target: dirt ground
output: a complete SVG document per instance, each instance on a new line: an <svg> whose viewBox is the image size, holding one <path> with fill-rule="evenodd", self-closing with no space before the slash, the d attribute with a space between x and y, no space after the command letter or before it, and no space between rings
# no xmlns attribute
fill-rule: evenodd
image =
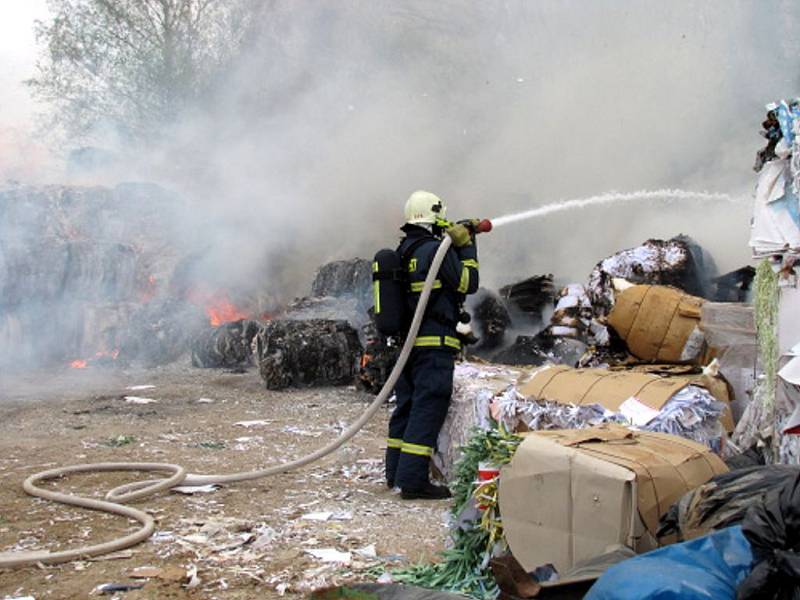
<svg viewBox="0 0 800 600"><path fill-rule="evenodd" d="M447 502L406 502L384 485L381 466L388 410L380 412L350 444L321 462L294 473L222 487L213 492L188 495L172 492L135 503L157 520L157 535L127 551L103 559L0 571L0 598L24 596L65 599L94 597L222 599L300 597L311 589L344 581L373 579L386 570L432 558L444 546ZM372 398L351 388L324 388L275 392L264 390L255 368L244 374L174 365L164 368L137 370L91 368L12 375L0 373L0 550L64 549L108 540L138 528L138 524L122 517L67 507L28 497L20 487L26 475L61 465L108 461L178 462L194 473L225 473L248 470L298 457L328 442L358 416ZM51 484L53 488L98 497L116 485L136 479L131 473L77 475ZM325 548L350 554L350 564L326 562L312 553ZM96 587L103 584L144 584L141 589L102 596ZM144 573L148 578L133 579L134 568L158 567ZM127 395L156 401L141 403L124 399ZM136 390L127 387L144 385L156 387Z"/></svg>

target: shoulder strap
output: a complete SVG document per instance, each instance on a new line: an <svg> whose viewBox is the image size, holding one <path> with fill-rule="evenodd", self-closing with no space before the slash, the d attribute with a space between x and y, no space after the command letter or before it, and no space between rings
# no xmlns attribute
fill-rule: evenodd
<svg viewBox="0 0 800 600"><path fill-rule="evenodd" d="M405 264L412 256L415 251L424 243L428 241L437 241L433 236L424 236L413 241L405 251L401 253L401 261Z"/></svg>

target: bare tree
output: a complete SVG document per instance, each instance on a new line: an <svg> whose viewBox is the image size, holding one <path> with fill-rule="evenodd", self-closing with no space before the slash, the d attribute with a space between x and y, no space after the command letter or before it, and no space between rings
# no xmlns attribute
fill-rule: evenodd
<svg viewBox="0 0 800 600"><path fill-rule="evenodd" d="M85 140L101 127L111 128L125 140L135 142L157 139L165 124L173 122L182 112L199 106L240 50L259 5L258 0L47 0L52 18L35 24L36 39L41 48L35 76L27 81L36 98L50 104L51 125L59 126L72 141Z"/></svg>

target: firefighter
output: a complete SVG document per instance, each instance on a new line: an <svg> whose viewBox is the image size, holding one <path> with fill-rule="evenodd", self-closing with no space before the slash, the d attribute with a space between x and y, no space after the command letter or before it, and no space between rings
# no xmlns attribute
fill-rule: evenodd
<svg viewBox="0 0 800 600"><path fill-rule="evenodd" d="M451 224L444 221L445 205L439 197L427 191L415 191L405 204L405 223L401 229L405 235L398 249L408 274L409 287L407 296L408 308L411 313L415 310L429 267L444 234L450 235L453 240L437 276L411 355L395 387L397 405L390 419L386 459L387 484L391 488L399 485L403 499L442 499L451 497L448 487L431 484L429 477L429 465L438 435L447 414L452 392L455 357L462 347L457 328L461 317L464 297L477 291L479 282L475 235L466 224Z"/></svg>

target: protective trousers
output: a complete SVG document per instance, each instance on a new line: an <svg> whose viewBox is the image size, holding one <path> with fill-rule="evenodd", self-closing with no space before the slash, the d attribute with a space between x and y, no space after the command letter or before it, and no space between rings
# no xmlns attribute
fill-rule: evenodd
<svg viewBox="0 0 800 600"><path fill-rule="evenodd" d="M397 399L396 407L390 418L386 460L386 471L387 481L406 490L420 490L429 482L429 463L434 450L438 435L446 417L452 393L455 355L452 351L442 348L415 348L395 387Z"/></svg>

